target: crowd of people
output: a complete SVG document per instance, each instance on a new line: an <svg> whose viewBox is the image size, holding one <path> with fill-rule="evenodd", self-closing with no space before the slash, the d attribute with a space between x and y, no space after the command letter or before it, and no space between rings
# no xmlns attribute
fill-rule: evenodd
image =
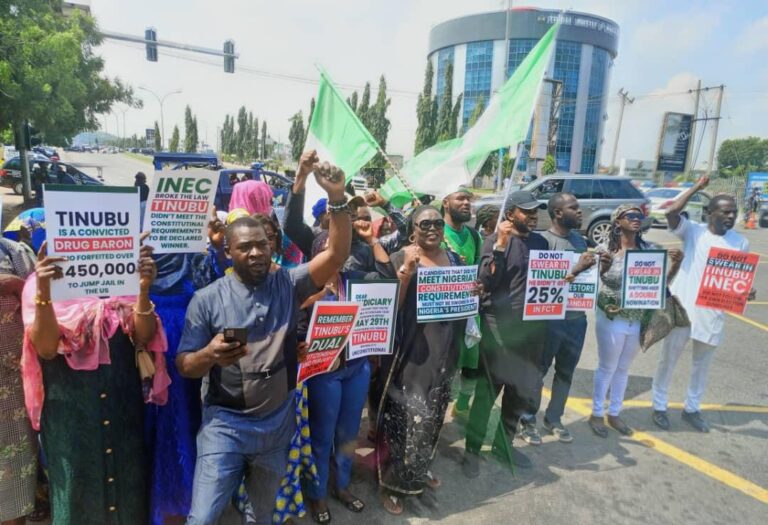
<svg viewBox="0 0 768 525"><path fill-rule="evenodd" d="M20 525L33 510L40 478L48 481L52 522L57 525L214 524L226 513L239 512L244 523L284 523L308 509L315 523L331 523L330 496L357 514L367 505L349 489L360 429L375 449L375 477L383 507L394 516L403 513L405 498L433 494L442 484L432 467L447 409L467 429L462 471L468 478L478 477L491 408L501 393L501 414L491 453L509 467L530 468L532 460L514 445L516 436L534 447L542 442L537 421L545 375L554 364L552 394L542 418L542 428L565 444L575 439L561 420L588 329L584 312L570 312L560 321L522 320L530 250L568 250L582 253L566 280L597 266L601 281L595 316L599 363L595 374L591 428L600 438L634 432L620 415L631 367L651 311L621 308L624 252L653 248L642 236L643 211L634 205L620 205L613 214L610 239L606 246L591 247L579 232L583 214L574 195L558 192L544 206L525 190L510 193L504 207L484 206L472 213L472 191L457 187L435 206L416 202L401 211L373 192L360 197L346 194L343 172L309 152L302 155L282 220L276 219L267 183L251 180L234 183L229 213L219 212L208 225L209 250L205 253L155 255L149 246L141 249L139 295L52 301L51 281L63 278L60 257L47 256L45 244L36 255L24 244L0 238L0 522ZM691 322L676 328L665 338L653 384L653 423L669 430L668 391L675 365L690 339L694 364L682 419L703 433L710 429L700 405L714 352L723 339L723 312L695 307L696 293L711 246L748 251L747 239L734 231L738 208L732 196L716 195L709 205L707 225L692 222L680 213L689 199L709 182L703 177L667 210L670 230L682 240L683 248L668 250L668 295L677 297ZM383 279L400 280L395 343L392 355L347 359L342 351L329 371L297 385L297 368L306 355L308 322L315 302L346 300L347 281ZM420 268L478 265L479 314L466 320L417 323L416 276ZM313 225L303 222L305 184L312 173L327 196L312 206ZM545 206L552 221L550 230L536 233L538 210ZM233 327L246 328L245 340L227 337L224 331ZM143 189L147 179L140 173L135 184ZM373 207L385 214L374 221Z"/></svg>

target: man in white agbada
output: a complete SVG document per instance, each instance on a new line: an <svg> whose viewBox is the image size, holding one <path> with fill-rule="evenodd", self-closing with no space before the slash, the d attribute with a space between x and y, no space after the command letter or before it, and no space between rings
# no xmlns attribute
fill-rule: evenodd
<svg viewBox="0 0 768 525"><path fill-rule="evenodd" d="M671 292L679 298L691 321L691 327L675 327L665 338L657 370L652 383L653 401L653 422L665 431L671 427L667 414L668 392L675 366L688 341L692 340L692 369L682 419L701 432L709 432L709 424L701 414L700 404L705 390L709 367L717 347L723 342L724 320L725 315L722 311L696 306L697 295L710 250L714 247L748 252L749 244L746 238L732 229L736 223L738 210L736 201L731 195L715 195L708 204L708 224L697 223L686 218L682 213L690 198L709 184L709 177L702 177L666 210L669 230L682 240L685 257L678 275L670 286ZM750 293L750 299L754 299L755 289Z"/></svg>

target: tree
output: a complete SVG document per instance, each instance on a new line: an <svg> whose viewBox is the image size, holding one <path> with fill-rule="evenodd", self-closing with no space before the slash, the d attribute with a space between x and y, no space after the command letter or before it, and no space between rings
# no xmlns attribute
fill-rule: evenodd
<svg viewBox="0 0 768 525"><path fill-rule="evenodd" d="M162 151L163 147L162 142L162 138L160 133L160 129L157 120L154 123L154 147L155 151Z"/></svg>
<svg viewBox="0 0 768 525"><path fill-rule="evenodd" d="M358 95L356 91L352 93L352 94L347 100L348 104L349 104L353 111L357 112L358 100Z"/></svg>
<svg viewBox="0 0 768 525"><path fill-rule="evenodd" d="M196 140L195 133L193 129L194 123L194 118L191 109L188 104L185 108L185 113L184 122L185 128L184 151L187 152L194 152L196 149Z"/></svg>
<svg viewBox="0 0 768 525"><path fill-rule="evenodd" d="M749 137L745 138L724 140L718 150L717 162L719 172L726 176L737 176L754 170L768 168L768 139L762 139L758 137Z"/></svg>
<svg viewBox="0 0 768 525"><path fill-rule="evenodd" d="M366 82L360 101L357 108L356 112L360 120L366 128L370 130L370 102L371 94L370 83Z"/></svg>
<svg viewBox="0 0 768 525"><path fill-rule="evenodd" d="M267 143L267 125L266 121L263 121L261 131L261 158L265 159L268 158Z"/></svg>
<svg viewBox="0 0 768 525"><path fill-rule="evenodd" d="M458 134L458 126L457 126L461 105L462 95L458 96L454 104L452 91L453 77L453 65L449 64L446 69L444 80L445 89L438 106L438 113L436 127L436 142L439 142L451 139L456 138Z"/></svg>
<svg viewBox="0 0 768 525"><path fill-rule="evenodd" d="M305 139L305 132L303 122L303 116L301 111L299 111L290 118L291 126L289 132L289 141L291 145L291 156L294 161L298 161L302 153Z"/></svg>
<svg viewBox="0 0 768 525"><path fill-rule="evenodd" d="M307 136L308 138L309 128L311 124L312 117L314 113L316 102L314 96L311 100L310 105L309 116L308 116L306 129L304 132L304 141L306 142Z"/></svg>
<svg viewBox="0 0 768 525"><path fill-rule="evenodd" d="M370 111L370 126L369 130L378 143L381 148L386 151L386 145L389 131L391 124L386 114L392 100L387 97L387 86L385 76L381 75L379 83L376 101Z"/></svg>
<svg viewBox="0 0 768 525"><path fill-rule="evenodd" d="M179 129L177 125L174 125L172 134L169 145L169 152L178 152L180 139Z"/></svg>
<svg viewBox="0 0 768 525"><path fill-rule="evenodd" d="M435 144L435 127L437 111L435 102L432 96L432 85L434 73L432 62L428 60L425 74L424 87L418 98L417 107L417 119L418 123L416 133L414 148L414 153L417 154Z"/></svg>
<svg viewBox="0 0 768 525"><path fill-rule="evenodd" d="M97 114L107 114L117 101L139 107L140 102L133 99L132 89L118 79L103 77L104 60L93 51L102 42L94 18L78 10L67 16L63 15L60 1L40 0L26 0L22 2L0 2L0 102L0 131L8 128L19 129L23 122L28 121L41 131L48 143L62 145L71 137L82 131L99 129Z"/></svg>
<svg viewBox="0 0 768 525"><path fill-rule="evenodd" d="M542 175L548 175L556 173L557 169L555 160L552 155L547 155L543 163L542 168Z"/></svg>
<svg viewBox="0 0 768 525"><path fill-rule="evenodd" d="M478 99L473 110L468 119L467 125L467 129L472 127L477 121L483 113L486 107L485 97L482 95Z"/></svg>

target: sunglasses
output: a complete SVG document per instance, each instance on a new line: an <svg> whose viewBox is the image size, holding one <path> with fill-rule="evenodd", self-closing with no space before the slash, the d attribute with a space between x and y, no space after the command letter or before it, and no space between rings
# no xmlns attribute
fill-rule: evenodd
<svg viewBox="0 0 768 525"><path fill-rule="evenodd" d="M641 221L646 217L641 213L633 212L635 213L628 213L624 214L621 218L630 221Z"/></svg>
<svg viewBox="0 0 768 525"><path fill-rule="evenodd" d="M444 219L436 219L434 220L424 220L417 223L418 228L423 231L427 231L432 228L437 229L435 230L440 230L444 229L445 223Z"/></svg>

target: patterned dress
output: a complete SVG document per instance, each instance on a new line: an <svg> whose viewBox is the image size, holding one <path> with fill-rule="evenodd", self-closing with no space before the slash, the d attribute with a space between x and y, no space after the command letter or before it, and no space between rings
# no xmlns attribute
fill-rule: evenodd
<svg viewBox="0 0 768 525"><path fill-rule="evenodd" d="M36 455L36 443L24 404L24 396L20 365L24 329L21 316L19 299L11 295L0 296L0 522L23 516L34 510L37 460ZM24 279L32 270L35 263L20 246L2 238L0 248L0 273L15 275Z"/></svg>
<svg viewBox="0 0 768 525"><path fill-rule="evenodd" d="M378 478L381 486L399 494L420 494L424 490L451 394L451 386L457 367L459 352L456 336L463 333L465 321L416 323L416 278L410 282L405 301L399 313L398 332L399 338L379 410L379 440L377 447ZM403 262L405 252L401 251L391 256L392 274ZM455 253L447 251L452 266L462 265Z"/></svg>

